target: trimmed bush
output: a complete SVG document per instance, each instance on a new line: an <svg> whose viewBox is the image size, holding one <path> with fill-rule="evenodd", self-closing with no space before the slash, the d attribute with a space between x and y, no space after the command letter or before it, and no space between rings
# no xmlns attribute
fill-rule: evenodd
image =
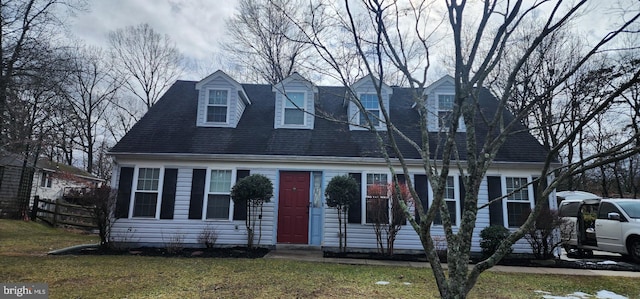
<svg viewBox="0 0 640 299"><path fill-rule="evenodd" d="M510 235L510 231L506 228L502 226L498 225L492 225L483 229L480 234L481 238L480 245L482 253L485 258L490 256L495 252L502 242L504 240ZM507 254L511 253L512 249L509 249L509 252Z"/></svg>

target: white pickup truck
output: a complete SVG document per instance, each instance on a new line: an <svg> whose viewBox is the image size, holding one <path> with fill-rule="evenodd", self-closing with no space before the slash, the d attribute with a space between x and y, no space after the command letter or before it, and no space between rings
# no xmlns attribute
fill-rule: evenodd
<svg viewBox="0 0 640 299"><path fill-rule="evenodd" d="M581 255L591 255L593 250L597 250L618 253L633 258L635 262L640 262L640 199L603 199L594 195L590 196L583 192L578 194L566 191L558 192L557 196L562 199L559 206L560 216L566 219L572 227L569 238L565 238L564 247L568 253L577 253Z"/></svg>

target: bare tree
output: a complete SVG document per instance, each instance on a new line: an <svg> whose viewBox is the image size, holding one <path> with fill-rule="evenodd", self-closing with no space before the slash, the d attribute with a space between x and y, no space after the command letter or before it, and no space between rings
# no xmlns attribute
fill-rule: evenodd
<svg viewBox="0 0 640 299"><path fill-rule="evenodd" d="M52 47L49 42L62 25L60 14L65 8L74 9L80 8L83 2L79 0L30 0L26 1L8 0L0 3L0 105L0 139L4 138L4 130L6 123L12 121L6 116L7 102L10 97L16 97L20 85L26 82L25 78L36 75L42 68L47 66L42 60L50 55ZM0 145L5 146L5 139L0 140Z"/></svg>
<svg viewBox="0 0 640 299"><path fill-rule="evenodd" d="M238 6L236 14L226 22L229 36L229 40L223 44L224 52L230 55L228 59L234 62L251 73L256 74L258 78L243 78L251 82L260 81L275 84L283 80L294 72L305 73L305 69L301 67L308 57L307 44L296 41L303 38L298 28L287 15L292 16L299 20L304 17L302 8L306 2L297 0L262 0L258 1L246 0L240 0ZM299 24L303 26L308 26L304 23ZM285 9L285 13L278 8Z"/></svg>
<svg viewBox="0 0 640 299"><path fill-rule="evenodd" d="M485 1L480 3L451 0L446 2L446 16L449 27L448 45L453 54L453 76L455 84L454 104L446 131L432 136L427 130L427 121L430 116L424 91L428 76L432 27L426 26L438 10L430 1L405 2L373 0L359 3L346 1L331 14L343 16L350 21L351 49L359 55L371 77L384 78L387 70L383 61L388 58L394 67L404 74L406 81L413 91L413 99L420 116L421 140L411 139L395 126L382 100L380 82L374 79L382 117L379 121L386 123L386 132L375 131L375 126L368 126L377 135L381 150L392 174L403 171L420 217L418 221L405 209L408 219L420 238L435 277L442 298L465 298L476 282L480 274L494 265L505 255L516 241L522 238L548 200L538 200L525 222L505 239L493 254L469 268L472 239L479 210L489 206L478 202L480 186L500 149L511 136L530 132L522 123L540 103L541 97L551 95L604 51L617 51L612 45L626 34L636 33L640 15L637 11L619 10L624 15L616 19L625 20L579 53L575 59L567 63L562 73L538 86L529 103L512 114L505 113L518 88L531 88L519 86L517 78L526 71L525 66L555 33L567 27L586 10L586 0L569 3L545 1L528 4L521 1ZM561 167L555 177L556 158L561 150L580 133L579 128L594 124L599 116L613 108L617 99L640 79L640 70L637 66L626 69L628 75L622 79L611 82L610 87L598 95L598 101L576 117L576 129L565 132L555 145L549 145L546 160L541 167L535 194L540 199L546 199L560 183L570 176L629 157L637 153L638 133L631 134L598 152L587 153L579 160ZM433 190L433 204L425 210L413 187L404 153L398 146L399 141L408 143L421 155L423 169ZM461 203L461 220L454 232L448 208L444 200L445 185L450 169L458 169L466 193ZM350 90L335 55L328 46L333 40L322 35L320 31L299 26L306 33L308 42ZM430 232L438 211L446 238L448 268L447 275L439 261L435 244L439 241ZM407 58L405 46L412 40L417 41L425 58L418 72ZM480 109L480 93L492 90L497 99L497 109L490 112ZM530 18L544 20L531 29L530 39L518 39L514 33ZM499 68L510 48L519 43L524 51L507 66ZM364 31L355 23L357 13L365 13L375 30ZM460 118L466 129L463 144L457 143ZM506 77L501 85L493 85L496 71ZM349 99L361 108L358 97L353 94ZM413 28L413 32L405 32L402 28ZM463 164L460 160L461 152L466 158ZM398 158L390 159L388 150ZM401 170L394 167L398 162Z"/></svg>
<svg viewBox="0 0 640 299"><path fill-rule="evenodd" d="M78 142L81 149L86 154L85 167L87 172L93 173L96 156L96 147L105 137L106 123L105 116L108 109L122 83L118 77L114 76L112 66L106 62L104 53L101 49L93 47L78 47L71 56L71 63L72 73L69 77L67 95L68 114L72 116L79 138Z"/></svg>
<svg viewBox="0 0 640 299"><path fill-rule="evenodd" d="M136 26L130 26L110 32L109 37L114 63L118 65L117 69L121 71L120 75L127 79L124 85L136 98L143 102L148 109L152 107L166 90L178 77L182 71L182 57L175 44L168 35L162 35L158 33L148 24L144 23Z"/></svg>

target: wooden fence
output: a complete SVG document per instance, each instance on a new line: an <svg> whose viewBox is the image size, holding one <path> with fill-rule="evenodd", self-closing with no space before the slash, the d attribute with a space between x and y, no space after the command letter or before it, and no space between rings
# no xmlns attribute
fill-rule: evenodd
<svg viewBox="0 0 640 299"><path fill-rule="evenodd" d="M63 225L77 227L85 229L92 229L97 228L91 212L91 207L63 202L62 200L57 200L41 199L37 196L35 196L30 218L33 220L39 219L55 227Z"/></svg>

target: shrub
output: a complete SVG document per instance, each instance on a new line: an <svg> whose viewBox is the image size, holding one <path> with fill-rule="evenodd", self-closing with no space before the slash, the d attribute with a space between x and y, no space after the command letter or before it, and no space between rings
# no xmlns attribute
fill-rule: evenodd
<svg viewBox="0 0 640 299"><path fill-rule="evenodd" d="M201 244L205 245L205 247L209 249L214 247L217 241L219 235L217 230L214 226L207 225L200 234L198 238L198 240Z"/></svg>
<svg viewBox="0 0 640 299"><path fill-rule="evenodd" d="M565 229L566 220L562 218L556 210L542 209L539 214L538 214L534 224L525 232L525 238L529 244L536 259L548 259L553 257L555 249L562 245L564 236L568 235L560 230Z"/></svg>
<svg viewBox="0 0 640 299"><path fill-rule="evenodd" d="M273 194L273 184L268 178L260 174L253 174L238 181L233 187L231 191L231 196L235 203L246 201L247 212L247 216L245 220L245 224L247 231L247 248L253 248L256 220L253 216L258 216L259 228L259 234L258 243L260 243L263 205L265 202L269 202Z"/></svg>
<svg viewBox="0 0 640 299"><path fill-rule="evenodd" d="M481 238L480 245L482 253L485 258L490 256L495 253L498 248L502 242L504 240L510 235L510 231L506 228L502 226L498 225L492 225L483 229L480 234ZM510 248L507 254L511 253L512 249Z"/></svg>
<svg viewBox="0 0 640 299"><path fill-rule="evenodd" d="M339 227L339 242L340 250L344 252L347 246L347 229L348 211L349 205L356 201L358 194L358 185L355 179L347 175L333 177L330 181L325 191L325 195L327 204L330 207L336 208L338 213Z"/></svg>

